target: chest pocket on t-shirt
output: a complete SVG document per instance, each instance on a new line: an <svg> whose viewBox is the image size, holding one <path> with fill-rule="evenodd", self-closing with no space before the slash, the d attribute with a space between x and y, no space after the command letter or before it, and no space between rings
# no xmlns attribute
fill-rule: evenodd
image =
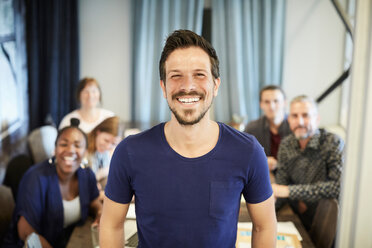
<svg viewBox="0 0 372 248"><path fill-rule="evenodd" d="M231 218L233 215L238 213L240 205L240 201L241 193L243 189L243 182L236 182L214 181L210 182L210 207L209 212L210 216L215 218L222 219Z"/></svg>

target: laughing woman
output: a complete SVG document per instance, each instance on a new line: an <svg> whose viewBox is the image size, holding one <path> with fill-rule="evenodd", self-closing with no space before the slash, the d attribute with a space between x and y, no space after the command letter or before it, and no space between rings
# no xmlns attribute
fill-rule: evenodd
<svg viewBox="0 0 372 248"><path fill-rule="evenodd" d="M14 213L10 231L5 239L4 247L23 247L25 239L32 233L37 233L43 247L65 247L74 227L85 222L90 209L96 216L96 222L99 221L102 206L98 198L99 194L94 173L89 168L85 169L80 167L81 161L85 154L87 147L87 138L83 131L78 127L79 121L72 118L71 125L60 130L55 143L55 158L36 165L26 172L20 183L16 206Z"/></svg>

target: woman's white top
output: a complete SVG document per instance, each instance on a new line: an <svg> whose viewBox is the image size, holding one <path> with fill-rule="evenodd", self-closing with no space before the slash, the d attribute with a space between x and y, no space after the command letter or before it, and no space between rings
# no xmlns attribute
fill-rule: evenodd
<svg viewBox="0 0 372 248"><path fill-rule="evenodd" d="M115 116L115 115L112 111L100 108L99 111L99 118L94 122L87 122L83 120L81 115L80 115L78 110L75 110L65 116L62 120L59 126L59 129L63 129L62 128L70 125L70 119L72 118L76 118L80 120L80 123L79 128L85 132L87 134L91 131L99 124L104 120L107 118Z"/></svg>
<svg viewBox="0 0 372 248"><path fill-rule="evenodd" d="M111 157L110 151L106 151L102 153L101 153L97 151L93 154L89 154L88 157L88 161L89 165L96 176L96 180L99 181L104 178L108 177L109 168Z"/></svg>
<svg viewBox="0 0 372 248"><path fill-rule="evenodd" d="M64 228L80 220L81 216L81 212L80 197L78 196L71 200L72 201L63 200L64 221Z"/></svg>

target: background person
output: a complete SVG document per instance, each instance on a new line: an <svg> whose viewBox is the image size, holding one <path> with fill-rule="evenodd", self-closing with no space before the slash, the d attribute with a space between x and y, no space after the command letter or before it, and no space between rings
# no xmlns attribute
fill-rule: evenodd
<svg viewBox="0 0 372 248"><path fill-rule="evenodd" d="M277 154L281 140L286 136L291 133L287 119L286 112L286 98L283 90L279 86L273 85L269 85L261 89L260 94L260 107L264 114L259 119L249 122L245 129L245 132L254 135L259 142L264 147L265 153L268 159L268 163L270 171L276 170L277 164Z"/></svg>
<svg viewBox="0 0 372 248"><path fill-rule="evenodd" d="M59 125L59 129L69 125L71 118L76 118L80 120L80 128L86 133L88 133L96 126L106 118L114 116L113 112L99 107L102 97L102 92L98 83L94 78L86 77L79 82L77 90L77 100L80 104L80 108L71 112L64 117Z"/></svg>
<svg viewBox="0 0 372 248"><path fill-rule="evenodd" d="M33 232L39 236L41 243L43 247L65 247L75 225L84 223L91 209L96 216L96 223L98 223L102 207L101 203L98 198L99 193L96 184L96 180L93 172L89 169L82 169L80 165L87 148L87 138L83 131L76 125L72 125L64 128L59 131L55 144L55 158L43 162L32 167L26 172L21 181L19 188L17 200L10 229L4 241L3 247L23 247L25 239Z"/></svg>
<svg viewBox="0 0 372 248"><path fill-rule="evenodd" d="M131 199L134 194L139 242L139 247L224 247L235 247L240 201L242 193L245 198L248 210L253 222L252 239L253 247L275 247L276 237L276 221L273 198L266 157L260 144L252 136L238 131L224 124L215 122L210 119L210 108L220 86L218 58L214 49L205 39L191 31L185 30L177 30L168 37L162 53L159 65L162 91L172 113L170 121L158 125L142 133L128 137L121 142L115 150L111 163L109 176L105 191L104 207L101 221L100 238L100 247L124 247L123 226Z"/></svg>
<svg viewBox="0 0 372 248"><path fill-rule="evenodd" d="M105 180L108 174L110 162L113 150L120 141L119 127L120 121L119 117L115 116L106 119L96 126L88 135L88 151L87 156L89 165L95 174L97 181L101 181ZM105 182L100 186L104 186Z"/></svg>
<svg viewBox="0 0 372 248"><path fill-rule="evenodd" d="M285 138L280 145L278 156L278 166L276 176L276 184L273 184L274 195L278 198L276 202L276 206L278 210L288 199L293 208L299 215L306 229L310 230L311 225L318 201L323 198L338 198L340 191L340 184L343 161L343 155L344 143L342 139L336 135L318 128L319 122L319 117L316 103L313 99L304 95L300 95L292 100L290 106L290 113L288 119L291 129L293 133Z"/></svg>

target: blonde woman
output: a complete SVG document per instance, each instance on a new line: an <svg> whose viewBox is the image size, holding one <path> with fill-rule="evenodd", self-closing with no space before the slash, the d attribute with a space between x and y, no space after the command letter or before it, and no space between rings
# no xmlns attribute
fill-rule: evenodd
<svg viewBox="0 0 372 248"><path fill-rule="evenodd" d="M102 97L102 93L99 84L96 79L88 77L84 77L80 82L77 89L77 99L80 104L80 108L71 112L65 116L62 120L60 124L59 129L69 125L71 118L76 118L80 120L80 127L85 133L89 133L96 126L100 123L106 118L114 116L113 112L99 107Z"/></svg>
<svg viewBox="0 0 372 248"><path fill-rule="evenodd" d="M119 125L120 121L118 117L114 116L106 119L96 126L88 135L88 152L87 156L89 165L95 174L97 181L101 182L104 187L104 180L107 178L110 161L113 150L116 146L120 140L119 129Z"/></svg>

